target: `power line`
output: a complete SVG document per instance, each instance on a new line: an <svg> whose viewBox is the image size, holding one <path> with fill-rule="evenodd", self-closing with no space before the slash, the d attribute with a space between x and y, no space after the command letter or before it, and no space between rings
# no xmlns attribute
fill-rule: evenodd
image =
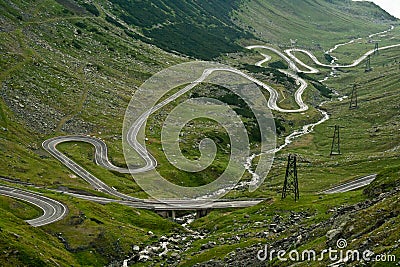
<svg viewBox="0 0 400 267"><path fill-rule="evenodd" d="M350 101L349 109L354 109L358 108L358 94L357 89L358 85L356 84L354 84L352 89Z"/></svg>
<svg viewBox="0 0 400 267"><path fill-rule="evenodd" d="M332 138L332 142L330 156L335 155L341 155L340 142L340 128L344 128L338 125L334 125L336 126L331 126L329 127L334 127L334 134Z"/></svg>
<svg viewBox="0 0 400 267"><path fill-rule="evenodd" d="M285 199L287 195L292 194L293 192L295 201L297 201L299 198L298 178L297 175L297 155L295 154L289 154L288 156L288 160L285 177L284 184L282 191L282 199Z"/></svg>

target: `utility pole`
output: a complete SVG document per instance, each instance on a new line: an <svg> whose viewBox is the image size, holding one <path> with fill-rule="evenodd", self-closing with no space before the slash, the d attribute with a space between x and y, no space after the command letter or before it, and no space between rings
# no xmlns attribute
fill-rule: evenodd
<svg viewBox="0 0 400 267"><path fill-rule="evenodd" d="M294 39L290 39L291 45L291 47L293 50L297 42L297 39L293 40Z"/></svg>
<svg viewBox="0 0 400 267"><path fill-rule="evenodd" d="M333 126L329 126L331 127L334 127L334 134L332 138L332 142L330 156L335 155L341 155L340 144L340 128L344 128L337 125Z"/></svg>
<svg viewBox="0 0 400 267"><path fill-rule="evenodd" d="M369 54L366 59L366 65L365 72L367 72L371 71L370 58L371 58Z"/></svg>
<svg viewBox="0 0 400 267"><path fill-rule="evenodd" d="M375 44L374 55L379 55L379 46L377 42Z"/></svg>
<svg viewBox="0 0 400 267"><path fill-rule="evenodd" d="M289 154L288 156L288 160L285 177L284 184L282 192L282 199L285 199L288 194L293 193L294 193L294 198L296 202L299 198L298 178L297 175L297 155L293 154Z"/></svg>
<svg viewBox="0 0 400 267"><path fill-rule="evenodd" d="M350 104L349 109L354 109L358 108L358 99L357 84L354 84L353 87L351 94Z"/></svg>

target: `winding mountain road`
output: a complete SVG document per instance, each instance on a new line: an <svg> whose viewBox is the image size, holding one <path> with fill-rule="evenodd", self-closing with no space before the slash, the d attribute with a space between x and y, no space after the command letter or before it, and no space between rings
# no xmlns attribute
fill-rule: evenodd
<svg viewBox="0 0 400 267"><path fill-rule="evenodd" d="M347 65L333 64L326 64L322 63L310 52L306 50L297 48L287 49L286 48L285 52L288 56L276 49L268 46L260 45L255 45L246 47L248 49L266 49L271 51L282 57L289 65L290 69L298 73L305 73L312 74L319 73L319 70L308 65L303 62L294 55L293 52L301 52L305 54L317 65L321 67L330 68L349 68L356 67L370 55L374 53L375 49L370 50L357 59L352 63ZM378 50L385 50L397 47L400 47L400 44L394 44L396 45L391 45L383 47L378 48ZM258 63L264 62L269 60L270 56L261 53L261 55L265 56L266 58ZM295 62L303 67L309 69L306 71L302 70L298 68L294 62Z"/></svg>
<svg viewBox="0 0 400 267"><path fill-rule="evenodd" d="M299 105L299 109L289 110L280 108L277 104L278 94L276 90L255 78L239 70L228 68L211 68L205 70L199 78L188 85L151 108L140 116L131 126L127 134L127 139L129 144L141 157L145 163L144 167L126 169L115 166L108 159L106 144L101 140L86 136L64 136L52 138L43 142L43 147L52 155L62 163L97 189L110 195L120 198L124 201L132 201L144 207L148 204L158 205L162 202L144 203L144 200L139 199L120 193L107 185L84 169L55 148L59 143L75 141L91 143L96 148L95 159L97 164L111 170L123 173L142 173L154 169L157 165L157 161L137 139L138 134L140 129L150 115L192 89L214 72L219 71L231 72L239 75L251 81L265 89L270 93L270 97L268 101L268 107L274 110L287 113L292 112L301 112L307 110L308 106L302 101L302 95L307 86L306 81L302 79L295 74L287 70L279 70L296 79L299 87L295 94L295 101ZM352 67L357 65L365 59L368 55L373 53L373 50L369 51L350 65L330 65L321 63L313 54L305 50L294 49L286 50L287 56L275 48L261 45L247 46L248 49L260 48L267 49L279 55L288 63L291 70L297 72L316 73L318 70L302 62L293 55L290 51L301 51L307 54L318 65L322 67ZM190 204L184 200L175 200L174 202L162 201L168 205L178 204L179 206L201 205L201 202L192 202L195 200L190 200ZM265 59L256 63L260 66L269 59L269 56L264 54ZM295 61L309 70L303 71L296 66ZM379 48L382 50L400 46L400 44ZM224 201L225 205L230 206L232 202Z"/></svg>
<svg viewBox="0 0 400 267"><path fill-rule="evenodd" d="M42 143L43 148L47 151L64 165L72 171L82 178L91 185L97 190L108 194L115 197L127 200L136 201L141 200L121 193L106 184L69 158L55 148L59 143L75 141L78 142L85 142L94 145L95 149L95 155L96 163L101 166L111 170L118 171L125 173L129 173L129 170L121 168L115 166L108 160L107 147L105 143L98 139L93 138L86 136L65 136L61 137L57 137L53 138L47 140Z"/></svg>
<svg viewBox="0 0 400 267"><path fill-rule="evenodd" d="M262 45L247 46L248 49L267 49L277 54L288 63L289 70L279 70L283 73L294 78L299 87L296 91L294 97L299 109L282 109L277 104L279 94L276 90L255 78L239 70L231 68L218 68L206 69L198 79L153 107L139 117L132 125L128 132L128 143L141 157L146 164L142 167L126 169L113 165L108 158L107 146L103 141L89 136L62 136L49 139L43 142L42 147L68 168L86 181L96 189L119 199L114 199L83 195L64 192L66 194L79 198L100 203L106 203L115 202L132 207L156 210L199 209L217 208L244 207L256 205L264 200L235 201L227 200L210 201L202 200L166 200L162 201L139 199L121 193L104 183L58 150L55 146L64 142L84 142L92 144L95 148L95 160L98 165L110 170L122 173L141 173L154 169L157 165L157 161L137 139L139 131L149 116L153 113L192 89L204 80L215 71L223 71L237 74L249 80L267 90L270 95L268 102L268 107L273 110L286 113L302 112L308 110L308 106L302 101L302 95L307 87L307 82L296 74L301 72L306 73L318 73L319 70L304 63L292 53L296 51L306 54L316 65L326 68L349 68L357 66L369 55L373 54L374 50L369 51L349 65L323 64L309 51L301 49L289 49L285 50L286 55L275 48ZM38 194L10 187L0 186L0 194L26 201L41 208L44 213L41 217L28 221L31 225L38 226L45 225L61 219L67 214L68 210L66 206L61 203ZM325 191L327 193L343 192L364 186L374 180L377 175L371 175ZM255 64L260 67L272 57L262 54L265 58ZM400 46L399 44L378 48L384 50ZM307 69L306 71L300 70L295 63Z"/></svg>
<svg viewBox="0 0 400 267"><path fill-rule="evenodd" d="M306 50L302 49L296 49L288 49L284 51L289 55L290 59L291 58L301 65L307 68L309 68L309 71L300 71L298 72L311 73L317 73L320 71L316 69L309 66L308 66L301 61L294 55L291 53L297 51L305 54L311 58L314 63L322 67L333 68L349 68L356 67L370 55L374 54L375 50L376 49L373 49L367 52L359 58L357 59L352 63L347 65L333 64L326 64L322 63L310 52ZM400 47L400 44L395 44L397 45L392 45L378 48L378 50L385 50L397 47Z"/></svg>
<svg viewBox="0 0 400 267"><path fill-rule="evenodd" d="M17 189L17 188L0 185L0 195L1 195L21 200L29 203L40 208L43 212L43 215L39 217L34 219L28 220L26 222L35 227L43 226L60 220L64 218L68 214L68 210L67 206L55 200L46 197L39 194L28 191Z"/></svg>
<svg viewBox="0 0 400 267"><path fill-rule="evenodd" d="M44 149L75 173L86 181L99 191L103 192L115 197L122 199L122 201L114 199L96 197L65 192L67 194L83 199L101 203L105 203L116 202L137 208L158 209L172 209L172 205L176 206L175 209L186 209L190 207L194 209L208 207L245 207L252 206L261 202L263 200L245 201L238 201L222 200L217 204L210 203L210 201L202 200L164 200L160 201L154 200L148 200L136 198L121 193L106 184L59 151L56 147L59 144L65 142L84 142L92 144L95 149L95 160L98 165L110 170L122 173L130 173L129 169L117 167L109 161L107 151L107 146L102 140L87 136L63 136L49 139L43 142L42 145Z"/></svg>

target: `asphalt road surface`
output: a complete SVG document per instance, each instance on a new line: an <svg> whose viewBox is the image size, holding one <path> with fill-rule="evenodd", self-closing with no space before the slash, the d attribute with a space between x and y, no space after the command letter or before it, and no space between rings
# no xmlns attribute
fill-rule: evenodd
<svg viewBox="0 0 400 267"><path fill-rule="evenodd" d="M369 184L374 180L376 179L377 174L370 174L372 175L365 176L346 183L336 186L327 190L323 191L323 193L327 194L342 193L354 190L365 186Z"/></svg>
<svg viewBox="0 0 400 267"><path fill-rule="evenodd" d="M96 163L110 170L119 171L123 173L129 173L129 170L117 167L113 165L108 159L107 148L106 144L102 141L98 139L86 136L64 136L52 138L47 140L42 143L43 148L47 151L54 157L76 174L87 182L91 185L97 190L119 198L127 200L136 201L141 200L121 193L106 184L69 158L55 148L59 143L75 141L78 142L86 142L94 145L95 149L95 155Z"/></svg>
<svg viewBox="0 0 400 267"><path fill-rule="evenodd" d="M137 168L133 168L127 169L114 166L108 159L106 144L101 140L86 136L63 136L50 139L43 142L43 147L52 155L62 163L97 189L110 195L120 198L124 201L128 201L135 202L135 205L143 205L144 209L148 203L144 204L144 200L131 197L121 193L110 187L60 152L55 148L59 143L74 141L91 143L96 149L95 155L96 163L101 166L107 169L123 173L142 173L153 169L158 165L156 160L137 139L138 132L149 116L153 113L192 89L197 85L202 82L215 71L223 71L235 73L251 81L269 91L270 95L268 102L268 107L274 110L287 113L292 112L301 112L307 110L308 106L302 101L302 95L308 84L302 79L292 72L285 70L280 71L296 79L299 87L295 94L295 100L300 109L289 110L280 108L277 104L278 94L276 90L262 82L239 70L228 68L211 68L205 70L199 78L179 91L159 103L141 115L131 126L128 132L127 140L130 146L135 149L145 162L145 166ZM259 45L246 47L249 49L260 48L267 49L277 54L281 57L289 64L289 68L294 72L317 73L318 70L302 62L290 53L293 51L301 51L306 54L318 65L324 67L349 67L356 66L365 59L368 55L373 53L373 50L369 51L350 65L344 66L322 64L316 57L306 50L293 49L285 50L289 57L275 48ZM177 200L177 202L167 204L190 207L190 204L185 200ZM217 204L220 207L230 207L233 205L232 200ZM271 57L264 55L265 59L256 63L259 67ZM302 71L296 66L296 62L309 70L307 71ZM391 45L393 46L381 47L380 50L396 47L400 45ZM202 204L198 202L194 203L191 199L192 206L197 206ZM163 205L168 201L162 201ZM159 203L153 203L153 205L159 205Z"/></svg>
<svg viewBox="0 0 400 267"><path fill-rule="evenodd" d="M263 201L261 200L236 201L228 200L220 200L216 202L209 200L194 200L190 199L172 200L148 200L136 198L130 196L119 192L106 184L69 158L55 148L57 145L64 142L86 142L92 144L95 148L95 158L97 164L105 168L115 171L119 171L123 173L129 173L130 170L114 166L108 159L107 150L107 146L102 140L87 136L63 136L49 139L43 142L43 146L46 150L63 164L98 190L123 200L111 199L70 193L66 192L65 193L79 198L104 204L114 202L137 208L142 208L155 210L168 209L182 210L189 209L212 208L248 207L253 206Z"/></svg>
<svg viewBox="0 0 400 267"><path fill-rule="evenodd" d="M110 170L122 173L141 173L153 169L157 166L157 161L137 140L138 133L148 116L192 89L207 78L211 74L216 71L223 71L235 73L251 81L265 89L271 94L268 103L268 108L281 112L290 113L307 111L308 107L302 100L302 95L307 87L306 81L300 78L296 73L300 72L309 73L318 73L319 70L304 63L291 52L298 51L308 55L317 66L333 68L347 68L357 66L369 55L373 54L374 50L369 51L349 65L322 64L311 52L300 49L291 49L285 50L286 55L275 48L259 45L246 47L250 49L259 48L270 50L278 55L287 62L290 70L279 70L294 78L299 86L294 96L296 102L299 108L290 110L278 107L277 102L279 94L276 90L262 82L238 70L229 68L220 68L206 69L198 79L176 93L151 108L135 121L128 132L128 142L139 154L145 162L144 167L126 169L115 166L109 161L106 144L101 140L87 136L64 136L52 138L43 142L43 147L53 156L68 168L89 183L96 189L120 199L114 199L82 195L65 192L65 193L79 198L104 204L114 202L137 208L154 209L152 210L216 208L245 207L256 205L263 200L236 201L226 200L211 201L199 200L166 200L160 201L139 199L121 193L109 186L87 171L82 167L56 149L57 145L64 142L86 142L92 144L95 148L95 159L97 164ZM26 201L41 208L44 213L41 217L26 221L34 226L42 226L62 219L68 212L67 207L61 203L35 193L0 185L0 194ZM368 184L375 179L376 175L370 175L324 191L326 194L344 192L359 188ZM267 55L262 54L265 58L255 64L260 66L271 58ZM383 50L400 46L400 44L378 48ZM303 71L297 67L296 63L309 70Z"/></svg>
<svg viewBox="0 0 400 267"><path fill-rule="evenodd" d="M46 197L39 194L11 187L5 186L0 186L0 195L1 195L21 200L32 204L38 207L43 210L43 215L39 217L34 219L28 220L26 222L35 227L46 225L60 220L64 218L68 214L68 210L67 206L55 200Z"/></svg>

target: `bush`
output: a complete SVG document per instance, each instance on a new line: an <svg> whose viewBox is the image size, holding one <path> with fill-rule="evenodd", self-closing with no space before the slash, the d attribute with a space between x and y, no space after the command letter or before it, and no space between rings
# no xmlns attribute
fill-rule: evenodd
<svg viewBox="0 0 400 267"><path fill-rule="evenodd" d="M80 28L84 29L88 27L87 26L84 22L79 22L81 21L77 22L76 21L75 25Z"/></svg>
<svg viewBox="0 0 400 267"><path fill-rule="evenodd" d="M326 53L325 52L324 56L326 60L330 63L335 59L330 55L331 54Z"/></svg>
<svg viewBox="0 0 400 267"><path fill-rule="evenodd" d="M81 49L82 47L78 41L77 40L73 40L72 43L73 46L77 49Z"/></svg>
<svg viewBox="0 0 400 267"><path fill-rule="evenodd" d="M332 98L332 90L326 86L321 83L317 82L311 82L314 87L320 92L322 96L329 98Z"/></svg>
<svg viewBox="0 0 400 267"><path fill-rule="evenodd" d="M99 10L92 4L86 3L81 4L85 7L85 9L91 13L96 16L99 16L100 14Z"/></svg>
<svg viewBox="0 0 400 267"><path fill-rule="evenodd" d="M111 17L110 16L106 16L106 21L120 28L126 29L127 28L120 23Z"/></svg>
<svg viewBox="0 0 400 267"><path fill-rule="evenodd" d="M274 61L276 62L272 62L268 64L269 67L277 69L288 69L288 65L285 63L281 61Z"/></svg>

